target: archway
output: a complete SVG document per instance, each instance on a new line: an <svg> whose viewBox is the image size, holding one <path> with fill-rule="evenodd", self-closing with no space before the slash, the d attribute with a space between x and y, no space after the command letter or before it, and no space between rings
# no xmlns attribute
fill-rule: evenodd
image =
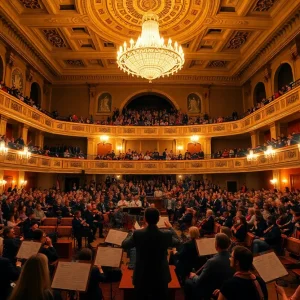
<svg viewBox="0 0 300 300"><path fill-rule="evenodd" d="M150 92L152 93L143 93L136 95L130 99L124 107L124 108L129 109L141 110L142 109L159 110L163 110L165 109L169 111L175 108L173 104L166 96L156 93Z"/></svg>
<svg viewBox="0 0 300 300"><path fill-rule="evenodd" d="M286 63L282 63L278 68L275 74L274 83L274 91L276 92L284 86L289 84L294 81L293 72L291 67L290 64Z"/></svg>
<svg viewBox="0 0 300 300"><path fill-rule="evenodd" d="M39 84L35 82L34 81L31 85L30 97L35 103L36 104L40 104L41 100L41 90Z"/></svg>
<svg viewBox="0 0 300 300"><path fill-rule="evenodd" d="M4 65L2 57L0 55L0 81L3 80L4 80Z"/></svg>
<svg viewBox="0 0 300 300"><path fill-rule="evenodd" d="M262 99L266 98L266 93L265 86L263 82L259 82L255 87L253 95L254 104L257 103L261 102L262 100Z"/></svg>

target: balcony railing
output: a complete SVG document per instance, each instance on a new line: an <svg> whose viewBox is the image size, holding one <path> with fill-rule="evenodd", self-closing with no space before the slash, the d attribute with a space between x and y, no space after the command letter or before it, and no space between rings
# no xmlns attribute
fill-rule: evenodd
<svg viewBox="0 0 300 300"><path fill-rule="evenodd" d="M53 119L36 109L27 105L14 97L0 90L0 114L23 123L37 129L54 134L84 137L97 137L102 134L123 138L137 137L151 139L156 139L162 137L167 138L190 137L191 135L212 136L223 136L240 134L252 131L293 114L299 112L300 96L300 85L262 108L240 120L231 122L212 124L180 126L114 126L65 122Z"/></svg>
<svg viewBox="0 0 300 300"><path fill-rule="evenodd" d="M214 159L179 161L108 161L86 160L59 158L54 158L37 155L32 155L27 159L20 158L19 152L14 150L9 150L7 154L0 156L0 167L3 169L13 169L40 172L65 173L81 173L83 169L88 174L168 174L187 174L224 173L231 173L268 170L283 168L292 168L299 167L300 159L299 149L298 145L293 145L277 150L274 156L267 158L263 153L258 155L256 160L250 161L245 158Z"/></svg>

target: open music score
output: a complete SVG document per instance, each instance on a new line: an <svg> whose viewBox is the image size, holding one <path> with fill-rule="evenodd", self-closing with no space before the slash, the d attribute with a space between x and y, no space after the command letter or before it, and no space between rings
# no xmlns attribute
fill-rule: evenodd
<svg viewBox="0 0 300 300"><path fill-rule="evenodd" d="M168 223L169 219L168 217L164 217L160 216L159 221L157 224L157 227L160 228L166 228L165 221L167 221Z"/></svg>
<svg viewBox="0 0 300 300"><path fill-rule="evenodd" d="M42 245L42 243L38 242L26 241L22 241L21 245L16 256L17 258L22 259L27 259L31 257L32 255L36 255L39 251Z"/></svg>
<svg viewBox="0 0 300 300"><path fill-rule="evenodd" d="M277 256L274 252L269 252L264 254L256 256L253 259L253 265L259 274L262 279L267 283L288 275L287 271Z"/></svg>
<svg viewBox="0 0 300 300"><path fill-rule="evenodd" d="M137 221L136 221L134 225L134 228L137 230L142 229L142 228Z"/></svg>
<svg viewBox="0 0 300 300"><path fill-rule="evenodd" d="M123 251L121 248L102 247L98 247L94 264L95 265L103 267L103 266L108 267L113 267L118 268L120 267Z"/></svg>
<svg viewBox="0 0 300 300"><path fill-rule="evenodd" d="M77 291L81 291L83 292L87 290L88 282L91 268L91 264L87 263L71 262L58 262L58 263L53 280L51 287L55 289L68 290Z"/></svg>
<svg viewBox="0 0 300 300"><path fill-rule="evenodd" d="M111 229L110 229L107 236L105 240L106 243L114 244L120 246L121 246L122 243L126 238L128 234L127 232Z"/></svg>
<svg viewBox="0 0 300 300"><path fill-rule="evenodd" d="M217 253L217 251L215 247L215 238L203 238L199 239L196 239L196 244L199 256L202 256L213 255Z"/></svg>

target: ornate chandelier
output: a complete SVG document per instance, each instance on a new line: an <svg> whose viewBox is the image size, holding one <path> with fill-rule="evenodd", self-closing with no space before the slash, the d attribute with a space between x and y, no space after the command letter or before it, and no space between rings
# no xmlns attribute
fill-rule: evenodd
<svg viewBox="0 0 300 300"><path fill-rule="evenodd" d="M126 41L120 48L117 54L117 63L119 68L125 72L131 75L144 78L149 80L149 82L160 77L172 75L177 72L183 67L184 61L184 55L181 45L180 47L176 41L173 46L171 38L166 45L164 39L160 37L159 30L158 16L153 13L148 13L143 17L142 24L142 32L136 42L131 39L128 47Z"/></svg>

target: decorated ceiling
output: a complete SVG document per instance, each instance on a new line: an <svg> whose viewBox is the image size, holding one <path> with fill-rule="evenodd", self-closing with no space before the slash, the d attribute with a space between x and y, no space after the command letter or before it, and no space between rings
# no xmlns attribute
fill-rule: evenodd
<svg viewBox="0 0 300 300"><path fill-rule="evenodd" d="M54 80L58 78L62 81L74 80L81 81L90 81L107 78L119 80L126 80L127 76L117 68L116 59L116 53L120 45L132 38L136 39L141 31L141 23L143 15L150 10L154 12L159 16L160 32L165 39L171 38L181 44L185 53L186 62L183 69L176 75L188 81L192 78L207 79L206 82L217 80L234 83L239 81L240 77L253 61L259 52L263 50L278 32L300 10L300 1L284 0L8 0L0 2L0 16L5 23L21 36L24 40L41 59L53 76Z"/></svg>

